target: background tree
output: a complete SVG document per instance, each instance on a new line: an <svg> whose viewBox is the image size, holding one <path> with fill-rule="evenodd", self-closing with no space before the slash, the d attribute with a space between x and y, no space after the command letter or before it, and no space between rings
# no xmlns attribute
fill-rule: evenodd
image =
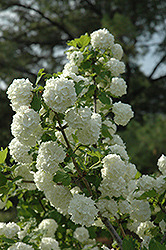
<svg viewBox="0 0 166 250"><path fill-rule="evenodd" d="M1 0L0 7L1 24L0 43L1 66L0 79L8 85L15 78L29 78L33 83L37 71L44 67L46 72L55 72L61 69L66 59L62 56L62 52L66 47L66 41L78 37L82 34L88 32L104 27L116 36L117 40L124 48L124 60L127 66L125 76L128 86L128 96L122 99L123 102L127 102L131 104L135 113L136 120L144 127L145 122L143 118L143 114L166 113L165 100L166 92L165 83L166 75L159 72L162 65L165 65L166 59L166 32L165 28L166 12L166 4L164 0L147 0L143 1L129 0L117 0L111 1L105 0L101 1L97 0L87 0L83 1L79 0L74 1L68 0L59 1L49 0L28 0L24 1L20 0ZM0 101L1 108L3 102L4 108L1 112L7 114L8 119L4 119L4 123L1 127L2 134L0 143L4 148L12 138L6 130L9 126L11 117L8 105L3 96ZM156 61L152 70L148 75L140 70L140 59L144 60L144 56L148 54L153 49L156 56ZM152 39L157 33L160 37L160 41ZM130 138L127 134L127 144L131 144ZM158 151L156 155L156 160L162 152ZM149 169L155 164L149 161ZM137 165L139 158L135 157L134 161ZM131 155L132 151L130 146L128 150ZM134 133L132 138L136 138L136 133ZM127 129L129 135L131 133L130 129ZM150 143L146 136L147 143ZM146 147L141 150L145 151ZM136 155L140 155L139 151Z"/></svg>

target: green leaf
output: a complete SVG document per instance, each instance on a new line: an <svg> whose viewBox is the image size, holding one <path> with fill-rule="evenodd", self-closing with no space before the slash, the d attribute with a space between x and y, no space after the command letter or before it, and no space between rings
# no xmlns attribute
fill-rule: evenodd
<svg viewBox="0 0 166 250"><path fill-rule="evenodd" d="M6 184L7 180L7 179L4 174L3 175L0 171L0 186L4 186Z"/></svg>
<svg viewBox="0 0 166 250"><path fill-rule="evenodd" d="M39 111L41 107L41 98L39 97L35 94L34 94L31 104L31 108L35 110L35 111Z"/></svg>
<svg viewBox="0 0 166 250"><path fill-rule="evenodd" d="M0 239L4 242L14 244L16 241L15 240L4 237L3 237Z"/></svg>
<svg viewBox="0 0 166 250"><path fill-rule="evenodd" d="M57 182L62 182L62 183L64 186L68 186L71 182L71 178L68 173L64 172L58 170L56 174L53 179L54 182L59 183Z"/></svg>
<svg viewBox="0 0 166 250"><path fill-rule="evenodd" d="M82 47L84 47L88 45L90 41L90 38L88 34L84 34L86 35L82 35L79 39L79 45Z"/></svg>
<svg viewBox="0 0 166 250"><path fill-rule="evenodd" d="M104 104L110 105L110 98L105 94L107 93L101 92L100 93L98 97L100 101Z"/></svg>
<svg viewBox="0 0 166 250"><path fill-rule="evenodd" d="M102 124L102 128L101 131L102 135L106 138L108 137L108 138L112 139L112 136L108 130L108 127L104 124Z"/></svg>
<svg viewBox="0 0 166 250"><path fill-rule="evenodd" d="M127 237L123 239L123 243L122 244L123 250L130 250L128 249L133 250L139 249L137 247L136 241L135 243L135 239L134 239L130 237L130 239L127 235Z"/></svg>
<svg viewBox="0 0 166 250"><path fill-rule="evenodd" d="M156 215L156 217L154 221L156 223L158 223L163 220L161 219L164 219L165 213L164 215L163 211L159 211Z"/></svg>
<svg viewBox="0 0 166 250"><path fill-rule="evenodd" d="M36 84L37 85L41 78L45 73L43 73L44 69L43 67L42 69L40 69L37 75Z"/></svg>
<svg viewBox="0 0 166 250"><path fill-rule="evenodd" d="M159 242L154 239L152 239L149 244L149 250L166 250L166 247Z"/></svg>
<svg viewBox="0 0 166 250"><path fill-rule="evenodd" d="M153 189L151 190L150 190L144 193L138 198L136 199L141 199L139 200L146 199L148 197L156 197L157 195L156 191Z"/></svg>
<svg viewBox="0 0 166 250"><path fill-rule="evenodd" d="M1 148L0 155L0 164L5 163L6 158L7 156L8 150L7 146L3 151L3 148Z"/></svg>
<svg viewBox="0 0 166 250"><path fill-rule="evenodd" d="M83 81L81 81L75 84L75 89L77 96L81 93L85 86L84 87Z"/></svg>

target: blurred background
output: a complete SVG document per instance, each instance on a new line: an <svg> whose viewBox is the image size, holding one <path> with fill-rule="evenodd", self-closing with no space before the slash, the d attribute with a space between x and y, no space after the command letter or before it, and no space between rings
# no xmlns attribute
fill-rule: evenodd
<svg viewBox="0 0 166 250"><path fill-rule="evenodd" d="M10 127L13 113L11 109L5 92L7 87L14 78L28 78L34 83L39 68L45 68L46 73L52 73L61 70L66 61L63 52L66 47L66 42L88 32L89 33L100 28L107 28L115 37L117 42L121 44L124 50L124 55L123 60L126 65L126 71L124 77L128 85L128 94L121 99L121 101L130 104L135 113L135 118L128 124L126 128L120 127L118 131L119 135L124 139L132 163L136 164L138 169L143 173L152 173L157 169L156 163L161 154L166 154L166 0L90 0L63 0L59 1L53 0L1 0L0 3L0 146L5 148L11 140Z"/></svg>

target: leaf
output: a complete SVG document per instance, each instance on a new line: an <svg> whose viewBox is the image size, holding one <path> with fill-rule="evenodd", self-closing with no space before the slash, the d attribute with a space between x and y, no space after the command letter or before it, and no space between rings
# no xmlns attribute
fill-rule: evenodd
<svg viewBox="0 0 166 250"><path fill-rule="evenodd" d="M62 182L62 183L64 186L68 186L71 182L71 178L68 173L64 172L58 170L56 174L53 179L54 182L59 183L57 182Z"/></svg>
<svg viewBox="0 0 166 250"><path fill-rule="evenodd" d="M4 242L10 243L13 244L16 242L15 240L4 237L3 237L0 239Z"/></svg>
<svg viewBox="0 0 166 250"><path fill-rule="evenodd" d="M99 96L98 97L100 101L104 104L110 105L110 99L104 92L100 92Z"/></svg>
<svg viewBox="0 0 166 250"><path fill-rule="evenodd" d="M84 87L83 81L81 81L75 84L75 89L77 96L81 93L85 86Z"/></svg>
<svg viewBox="0 0 166 250"><path fill-rule="evenodd" d="M144 193L138 198L136 199L141 199L139 200L146 199L148 197L156 197L157 195L156 191L153 189L151 190L150 190Z"/></svg>
<svg viewBox="0 0 166 250"><path fill-rule="evenodd" d="M39 97L35 94L34 94L31 104L31 108L35 110L35 111L39 111L41 107L41 98Z"/></svg>
<svg viewBox="0 0 166 250"><path fill-rule="evenodd" d="M4 186L6 184L7 180L8 179L4 176L5 175L0 172L0 186Z"/></svg>
<svg viewBox="0 0 166 250"><path fill-rule="evenodd" d="M123 250L130 250L128 249L133 250L134 250L138 249L134 239L130 237L131 238L127 237L123 239L123 243L122 244Z"/></svg>
<svg viewBox="0 0 166 250"><path fill-rule="evenodd" d="M3 151L3 148L1 148L0 155L0 164L5 163L6 158L7 156L8 150L7 146Z"/></svg>
<svg viewBox="0 0 166 250"><path fill-rule="evenodd" d="M44 69L43 67L42 69L40 69L37 75L36 84L37 85L41 78L45 73L43 73Z"/></svg>
<svg viewBox="0 0 166 250"><path fill-rule="evenodd" d="M156 215L156 217L154 221L156 223L158 223L163 220L161 219L164 219L164 215L163 211L159 211Z"/></svg>
<svg viewBox="0 0 166 250"><path fill-rule="evenodd" d="M108 138L112 139L112 136L108 130L108 127L104 124L102 124L102 128L101 131L102 135L106 138L108 137Z"/></svg>
<svg viewBox="0 0 166 250"><path fill-rule="evenodd" d="M154 239L152 239L149 244L149 250L166 250L166 247L159 242Z"/></svg>
<svg viewBox="0 0 166 250"><path fill-rule="evenodd" d="M88 34L86 32L86 34L81 36L79 39L79 45L82 47L84 47L88 45L90 41L90 38Z"/></svg>

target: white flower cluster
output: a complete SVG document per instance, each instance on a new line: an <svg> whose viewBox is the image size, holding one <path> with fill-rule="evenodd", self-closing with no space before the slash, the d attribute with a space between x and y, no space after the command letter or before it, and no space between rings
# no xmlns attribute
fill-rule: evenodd
<svg viewBox="0 0 166 250"><path fill-rule="evenodd" d="M91 33L91 43L93 48L103 49L105 50L109 48L113 48L112 47L114 44L114 37L108 30L104 28L105 29L100 29Z"/></svg>
<svg viewBox="0 0 166 250"><path fill-rule="evenodd" d="M83 227L84 225L88 227L92 225L94 222L94 220L97 215L98 211L96 207L95 206L95 202L89 197L85 197L84 195L76 194L75 194L71 200L69 205L68 212L70 215L71 213L71 220L77 224L81 224Z"/></svg>
<svg viewBox="0 0 166 250"><path fill-rule="evenodd" d="M40 248L38 249L45 250L51 250L49 249L54 250L60 250L59 244L58 241L57 241L54 239L50 237L43 237L40 244Z"/></svg>
<svg viewBox="0 0 166 250"><path fill-rule="evenodd" d="M66 111L66 109L74 104L76 100L76 94L74 86L74 82L71 80L69 80L63 76L62 76L55 78L53 77L47 80L46 83L45 88L43 93L43 97L45 102L53 111L62 113Z"/></svg>
<svg viewBox="0 0 166 250"><path fill-rule="evenodd" d="M20 228L16 223L12 222L6 223L0 222L0 235L4 235L8 238L12 238L17 235L17 234L20 230Z"/></svg>
<svg viewBox="0 0 166 250"><path fill-rule="evenodd" d="M81 51L70 51L73 49L71 47L71 50L70 49L68 53L67 51L67 59L71 60L70 61L70 63L75 64L78 66L80 66L80 65L84 58L83 55Z"/></svg>
<svg viewBox="0 0 166 250"><path fill-rule="evenodd" d="M46 142L42 142L39 148L36 167L38 170L42 169L54 175L59 168L58 164L62 162L66 156L66 154L63 149L61 145L60 147L57 142L50 141Z"/></svg>
<svg viewBox="0 0 166 250"><path fill-rule="evenodd" d="M78 227L74 232L73 237L77 239L78 241L84 243L82 242L86 242L89 238L89 234L88 230L84 227Z"/></svg>
<svg viewBox="0 0 166 250"><path fill-rule="evenodd" d="M166 175L166 156L162 154L162 155L158 160L157 165L159 169L163 175Z"/></svg>
<svg viewBox="0 0 166 250"><path fill-rule="evenodd" d="M33 247L22 242L18 242L12 245L12 246L7 249L9 250L34 250L34 248Z"/></svg>
<svg viewBox="0 0 166 250"><path fill-rule="evenodd" d="M113 77L109 87L111 94L117 97L120 97L128 92L126 92L127 87L126 83L123 78L119 77Z"/></svg>
<svg viewBox="0 0 166 250"><path fill-rule="evenodd" d="M69 126L73 128L73 129L77 129L77 136L80 142L84 144L92 144L96 143L98 139L100 134L101 122L101 117L99 114L95 113L92 114L91 110L87 107L83 108L82 107L78 109L75 109L73 108L67 111L66 114L65 120L68 122Z"/></svg>
<svg viewBox="0 0 166 250"><path fill-rule="evenodd" d="M38 227L39 229L43 230L43 236L45 237L49 237L53 238L55 237L55 233L58 227L58 226L57 222L53 219L49 218L51 219L43 219L40 223Z"/></svg>
<svg viewBox="0 0 166 250"><path fill-rule="evenodd" d="M29 79L14 79L12 83L9 87L7 91L8 97L11 101L12 110L17 111L19 110L21 106L29 106L33 96L32 92L33 90L33 86Z"/></svg>
<svg viewBox="0 0 166 250"><path fill-rule="evenodd" d="M119 75L124 73L125 71L125 66L124 62L119 61L118 59L112 58L106 63L105 67L106 65L106 69L110 71L113 78L114 77L118 77Z"/></svg>
<svg viewBox="0 0 166 250"><path fill-rule="evenodd" d="M134 115L133 111L131 110L131 106L128 104L121 103L120 101L115 103L114 103L112 108L112 112L113 112L115 116L114 115L114 120L117 125L121 125L123 126L127 125L127 124Z"/></svg>
<svg viewBox="0 0 166 250"><path fill-rule="evenodd" d="M13 121L11 125L11 131L14 137L16 137L20 142L21 143L28 146L32 146L36 145L36 141L39 140L43 132L40 123L40 117L38 113L32 109L26 106L21 106L19 110L13 117Z"/></svg>

